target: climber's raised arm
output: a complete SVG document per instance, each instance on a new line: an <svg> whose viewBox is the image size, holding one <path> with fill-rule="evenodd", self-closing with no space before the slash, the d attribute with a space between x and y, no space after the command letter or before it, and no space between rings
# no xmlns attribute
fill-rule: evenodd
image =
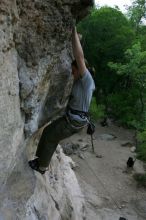
<svg viewBox="0 0 146 220"><path fill-rule="evenodd" d="M78 34L76 30L76 27L74 27L72 35L72 42L73 54L75 59L77 63L78 70L80 75L83 76L83 74L84 74L86 70L86 66L85 63L83 50L80 42Z"/></svg>

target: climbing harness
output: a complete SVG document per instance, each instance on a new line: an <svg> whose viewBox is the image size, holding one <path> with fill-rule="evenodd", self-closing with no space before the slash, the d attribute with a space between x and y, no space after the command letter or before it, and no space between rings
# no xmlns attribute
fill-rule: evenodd
<svg viewBox="0 0 146 220"><path fill-rule="evenodd" d="M73 108L68 108L68 112L69 111L73 114L78 115L83 119L86 117L88 117L88 112L81 111L72 109Z"/></svg>
<svg viewBox="0 0 146 220"><path fill-rule="evenodd" d="M93 134L95 131L95 126L93 122L91 121L91 117L90 117L88 112L81 111L72 109L73 108L68 108L66 113L67 117L67 119L71 125L73 125L75 127L73 124L73 121L71 121L69 116L69 112L76 115L80 116L83 120L84 119L86 118L87 120L87 124L83 125L83 126L78 127L79 129L85 127L87 125L87 134L91 136L91 139L92 151L95 152L94 147L93 138Z"/></svg>
<svg viewBox="0 0 146 220"><path fill-rule="evenodd" d="M70 119L68 112L66 113L65 117L67 121L71 126L72 127L75 129L81 129L85 127L87 125L87 134L90 135L91 139L92 150L94 154L95 153L94 146L93 138L93 134L95 131L95 126L93 122L92 122L90 118L89 120L89 114L87 117L87 113L83 112L79 111L81 112L78 111L78 114L77 113L77 111L75 110L71 111L69 111L73 114L75 114L76 111L76 115L79 115L81 118L85 118L86 116L87 120L87 124L82 125L82 126L77 125L75 121L71 120Z"/></svg>
<svg viewBox="0 0 146 220"><path fill-rule="evenodd" d="M75 120L72 120L70 117L70 113L75 115L79 115L83 120L86 116L85 117L86 113L81 111L75 110L72 109L68 107L65 114L65 117L68 122L71 126L72 127L75 129L81 129L85 127L86 125L86 123L82 124L81 124Z"/></svg>

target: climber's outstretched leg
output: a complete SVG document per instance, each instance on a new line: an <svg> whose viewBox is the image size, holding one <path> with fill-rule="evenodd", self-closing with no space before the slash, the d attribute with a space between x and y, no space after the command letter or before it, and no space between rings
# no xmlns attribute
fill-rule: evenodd
<svg viewBox="0 0 146 220"><path fill-rule="evenodd" d="M51 124L45 127L44 129L37 148L36 155L37 158L33 160L29 161L29 166L33 169L41 173L42 174L44 174L47 169L48 171L48 167L50 163L52 157L56 149L59 142L60 141L63 139L68 137L77 132L77 130L71 126L69 122L67 121L66 117L62 117L58 119Z"/></svg>

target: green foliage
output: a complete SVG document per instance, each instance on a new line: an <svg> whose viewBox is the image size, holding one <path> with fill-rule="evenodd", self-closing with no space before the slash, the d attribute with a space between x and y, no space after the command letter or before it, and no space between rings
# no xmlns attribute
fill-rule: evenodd
<svg viewBox="0 0 146 220"><path fill-rule="evenodd" d="M144 83L144 87L145 86L146 80L145 74L146 70L146 51L142 51L142 49L140 44L138 41L138 43L133 45L132 48L126 50L125 55L125 64L109 62L109 64L108 64L112 69L116 70L117 74L122 75L130 76L130 77L140 85Z"/></svg>
<svg viewBox="0 0 146 220"><path fill-rule="evenodd" d="M104 106L102 105L97 105L95 97L93 97L91 103L89 111L93 120L96 121L101 118L104 118L105 114L104 116Z"/></svg>
<svg viewBox="0 0 146 220"><path fill-rule="evenodd" d="M145 187L146 187L146 174L140 173L135 173L133 176L136 181L137 181L138 185L138 186Z"/></svg>
<svg viewBox="0 0 146 220"><path fill-rule="evenodd" d="M139 27L139 30L137 34L138 36L137 37L141 44L143 51L146 51L146 26L142 25Z"/></svg>
<svg viewBox="0 0 146 220"><path fill-rule="evenodd" d="M142 160L146 162L146 129L144 129L144 130L138 133L137 138L139 145L138 143L137 153L137 157Z"/></svg>
<svg viewBox="0 0 146 220"><path fill-rule="evenodd" d="M146 142L145 142L141 144L140 144L137 150L137 158L138 158L146 162Z"/></svg>
<svg viewBox="0 0 146 220"><path fill-rule="evenodd" d="M114 99L109 97L109 102L112 107L111 107L116 114L118 114L118 117L123 120L123 117L126 124L129 124L135 126L133 127L139 128L140 124L140 122L143 122L145 118L144 115L144 109L145 107L144 102L146 87L146 51L142 51L140 43L136 43L138 44L133 45L131 49L127 49L125 53L125 63L117 63L109 62L109 64L108 64L111 69L115 70L117 74L123 76L122 82L122 86L120 87L120 83L118 88L122 88L113 95ZM124 90L122 90L123 87Z"/></svg>
<svg viewBox="0 0 146 220"><path fill-rule="evenodd" d="M130 91L126 90L128 91L122 91L118 93L118 92L114 94L108 96L107 100L108 102L108 108L110 109L109 114L111 116L116 119L122 124L124 125L125 124L129 126L130 127L134 126L134 127L138 125L137 123L139 120L139 116L140 112L138 104L134 106L133 105L138 96L136 92L135 95L133 92L131 95Z"/></svg>
<svg viewBox="0 0 146 220"><path fill-rule="evenodd" d="M126 18L119 10L108 7L103 7L99 9L94 9L91 14L87 17L79 24L78 28L79 32L81 32L83 36L83 40L82 41L84 49L85 55L85 56L91 65L95 67L98 72L104 72L104 69L107 68L106 63L107 65L107 60L112 57L114 61L117 60L117 61L121 58L122 58L123 53L131 43L134 34L127 19Z"/></svg>
<svg viewBox="0 0 146 220"><path fill-rule="evenodd" d="M137 134L138 141L142 142L146 142L146 130L142 130L144 131L138 133L138 136Z"/></svg>
<svg viewBox="0 0 146 220"><path fill-rule="evenodd" d="M137 32L139 27L139 26L141 23L143 18L146 18L146 1L144 0L135 0L134 2L133 0L132 6L129 7L129 12L128 14L133 25Z"/></svg>

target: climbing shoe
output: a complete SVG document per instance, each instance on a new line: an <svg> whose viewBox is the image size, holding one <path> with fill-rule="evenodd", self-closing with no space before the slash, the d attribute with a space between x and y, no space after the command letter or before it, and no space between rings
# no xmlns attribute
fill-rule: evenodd
<svg viewBox="0 0 146 220"><path fill-rule="evenodd" d="M39 159L37 158L33 160L30 160L28 163L31 168L36 171L42 174L42 175L45 174L46 170L41 170L39 167Z"/></svg>

